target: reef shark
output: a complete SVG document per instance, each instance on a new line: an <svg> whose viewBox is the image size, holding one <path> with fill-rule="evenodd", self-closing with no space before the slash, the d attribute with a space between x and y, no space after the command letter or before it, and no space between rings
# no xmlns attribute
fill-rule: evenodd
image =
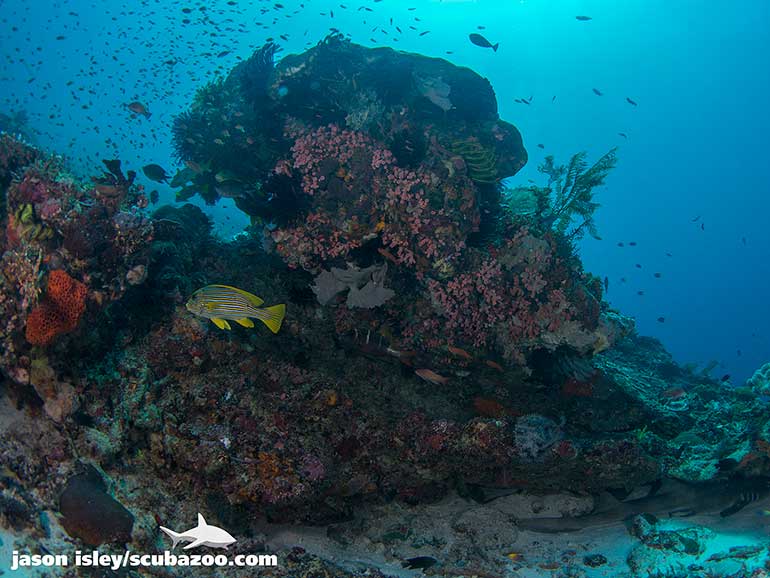
<svg viewBox="0 0 770 578"><path fill-rule="evenodd" d="M654 484L648 494L640 498L622 501L606 493L596 497L595 509L592 513L577 517L547 518L524 518L517 521L520 528L536 532L551 533L574 532L589 528L607 526L621 523L638 514L651 514L657 517L686 517L698 515L717 515L723 518L731 516L752 502L764 500L770 495L770 485L767 479L761 479L723 481L700 484L688 484L672 480L666 480L662 483Z"/></svg>
<svg viewBox="0 0 770 578"><path fill-rule="evenodd" d="M214 548L223 548L227 550L228 546L236 542L235 538L226 531L218 527L207 524L202 514L198 513L198 524L197 526L182 533L178 533L160 525L160 529L172 539L172 548L173 550L180 541L188 541L192 543L186 545L183 549L186 550L201 546L208 546Z"/></svg>

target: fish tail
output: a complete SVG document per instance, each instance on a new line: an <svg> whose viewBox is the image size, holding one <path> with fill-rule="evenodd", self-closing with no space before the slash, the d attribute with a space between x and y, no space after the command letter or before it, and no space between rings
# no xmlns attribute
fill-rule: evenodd
<svg viewBox="0 0 770 578"><path fill-rule="evenodd" d="M492 48L494 52L497 52L499 45L499 43L497 43L493 45Z"/></svg>
<svg viewBox="0 0 770 578"><path fill-rule="evenodd" d="M160 525L160 529L169 536L172 540L172 548L173 550L182 538L181 534Z"/></svg>
<svg viewBox="0 0 770 578"><path fill-rule="evenodd" d="M276 335L280 329L283 320L285 316L285 312L286 308L285 304L280 304L265 308L262 310L268 315L260 320Z"/></svg>

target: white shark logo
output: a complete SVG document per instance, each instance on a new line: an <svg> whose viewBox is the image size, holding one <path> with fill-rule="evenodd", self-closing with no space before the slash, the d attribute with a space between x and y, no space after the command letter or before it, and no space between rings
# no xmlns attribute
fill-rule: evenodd
<svg viewBox="0 0 770 578"><path fill-rule="evenodd" d="M181 541L188 541L192 543L186 545L183 549L187 550L201 546L208 546L214 548L226 548L237 541L228 532L218 527L212 525L208 525L202 515L198 512L198 525L195 527L182 533L178 533L160 525L160 529L173 540L172 549Z"/></svg>

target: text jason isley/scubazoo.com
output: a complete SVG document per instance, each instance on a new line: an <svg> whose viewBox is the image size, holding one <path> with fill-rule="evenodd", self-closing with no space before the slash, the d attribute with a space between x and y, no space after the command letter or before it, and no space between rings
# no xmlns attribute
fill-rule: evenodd
<svg viewBox="0 0 770 578"><path fill-rule="evenodd" d="M156 566L234 566L253 567L260 566L269 567L278 565L277 557L273 555L260 554L236 555L231 559L223 554L214 555L180 554L176 555L167 550L160 554L133 554L128 550L119 554L105 554L98 551L84 552L77 550L74 555L73 566L92 567L108 567L115 571L121 567ZM14 549L12 556L11 570L27 567L66 567L70 565L69 555L63 554L24 554Z"/></svg>

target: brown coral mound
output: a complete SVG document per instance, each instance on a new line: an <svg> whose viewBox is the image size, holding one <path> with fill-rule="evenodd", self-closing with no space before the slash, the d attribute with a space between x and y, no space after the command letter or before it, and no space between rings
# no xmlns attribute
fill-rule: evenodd
<svg viewBox="0 0 770 578"><path fill-rule="evenodd" d="M124 543L130 541L134 518L133 514L107 493L102 479L92 467L88 467L84 473L78 474L70 478L60 498L60 511L62 515L62 524L69 535L80 539L91 547L106 543Z"/></svg>
<svg viewBox="0 0 770 578"><path fill-rule="evenodd" d="M30 314L28 318L25 335L28 342L34 345L48 345L59 335L73 331L77 326L85 308L87 289L84 284L72 278L64 270L53 270L49 275L46 296Z"/></svg>

